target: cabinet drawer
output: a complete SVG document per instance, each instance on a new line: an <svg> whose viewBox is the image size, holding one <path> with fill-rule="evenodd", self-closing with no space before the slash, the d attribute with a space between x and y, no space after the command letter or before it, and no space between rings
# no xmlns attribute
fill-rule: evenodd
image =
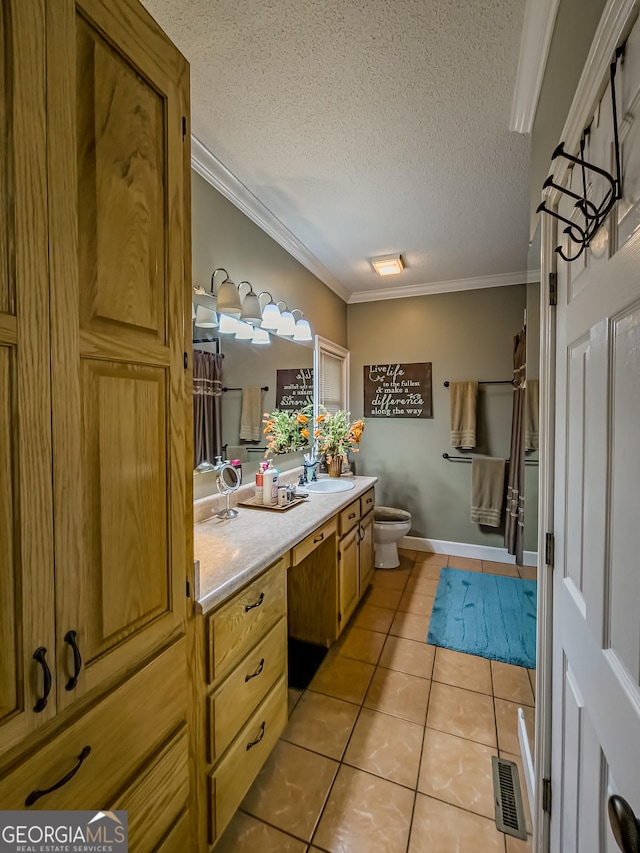
<svg viewBox="0 0 640 853"><path fill-rule="evenodd" d="M359 499L352 502L348 507L341 511L339 515L340 537L344 536L356 526L360 518L360 501Z"/></svg>
<svg viewBox="0 0 640 853"><path fill-rule="evenodd" d="M188 812L184 811L171 828L157 849L156 853L184 853L189 850L194 850L190 834L190 821Z"/></svg>
<svg viewBox="0 0 640 853"><path fill-rule="evenodd" d="M127 788L110 806L113 810L126 810L129 815L129 845L131 850L140 853L151 853L169 832L182 813L187 811L189 794L188 738L187 727L185 723Z"/></svg>
<svg viewBox="0 0 640 853"><path fill-rule="evenodd" d="M231 673L217 692L207 699L207 713L209 732L207 745L209 762L213 764L220 758L235 736L245 723L247 719L278 679L286 674L287 635L286 619L281 619L271 630Z"/></svg>
<svg viewBox="0 0 640 853"><path fill-rule="evenodd" d="M226 827L277 741L286 724L287 718L287 696L286 681L283 677L276 685L235 740L226 756L208 778L209 840L212 844Z"/></svg>
<svg viewBox="0 0 640 853"><path fill-rule="evenodd" d="M296 545L293 549L292 565L296 566L301 562L321 544L327 540L331 535L336 533L336 520L333 518L317 529Z"/></svg>
<svg viewBox="0 0 640 853"><path fill-rule="evenodd" d="M264 633L282 616L286 613L286 569L288 562L288 553L208 618L207 623L207 677L209 684L219 678L244 656Z"/></svg>
<svg viewBox="0 0 640 853"><path fill-rule="evenodd" d="M116 797L131 778L171 735L186 717L187 685L185 663L186 651L184 639L171 647L73 723L69 725L40 749L24 760L11 772L0 774L0 801L3 809L24 809L30 794L47 790L76 767L78 771L60 788L38 797L31 808L54 810L103 808ZM80 758L89 747L90 751L81 763Z"/></svg>
<svg viewBox="0 0 640 853"><path fill-rule="evenodd" d="M375 491L373 487L360 497L360 519L364 518L374 507L375 501Z"/></svg>

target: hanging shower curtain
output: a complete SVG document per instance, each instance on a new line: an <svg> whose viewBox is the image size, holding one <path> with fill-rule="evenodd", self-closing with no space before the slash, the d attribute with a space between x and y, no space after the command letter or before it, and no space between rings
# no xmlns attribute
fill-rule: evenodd
<svg viewBox="0 0 640 853"><path fill-rule="evenodd" d="M194 414L194 468L204 461L215 463L215 457L222 455L221 402L222 396L222 373L223 355L201 351L193 351L193 392Z"/></svg>
<svg viewBox="0 0 640 853"><path fill-rule="evenodd" d="M526 358L526 332L524 328L514 338L514 385L511 442L508 486L506 508L505 545L509 554L515 555L517 564L523 565L524 501L524 464L525 458L524 435Z"/></svg>

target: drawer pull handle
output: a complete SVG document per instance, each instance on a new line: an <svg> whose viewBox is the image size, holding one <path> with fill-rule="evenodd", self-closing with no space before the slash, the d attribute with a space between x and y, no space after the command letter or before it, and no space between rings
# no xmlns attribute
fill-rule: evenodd
<svg viewBox="0 0 640 853"><path fill-rule="evenodd" d="M262 740L264 736L266 727L266 721L263 721L260 728L260 732L255 740L247 744L246 749L248 751Z"/></svg>
<svg viewBox="0 0 640 853"><path fill-rule="evenodd" d="M37 800L43 796L61 788L71 780L76 774L91 751L91 747L87 745L82 750L77 760L77 764L64 776L56 783L48 789L32 791L27 797L25 801L25 806L32 806Z"/></svg>
<svg viewBox="0 0 640 853"><path fill-rule="evenodd" d="M65 634L64 640L71 648L73 652L74 666L74 671L73 675L66 684L65 688L68 692L72 690L77 686L78 679L82 666L82 660L79 648L76 642L77 632L72 629Z"/></svg>
<svg viewBox="0 0 640 853"><path fill-rule="evenodd" d="M48 696L51 690L52 682L51 672L46 661L46 648L41 646L34 652L33 657L41 666L43 670L43 694L37 701L33 710L38 713L43 711L47 704Z"/></svg>
<svg viewBox="0 0 640 853"><path fill-rule="evenodd" d="M264 594L262 591L257 601L253 604L249 604L245 606L245 612L247 612L252 609L258 607L263 603L264 599Z"/></svg>
<svg viewBox="0 0 640 853"><path fill-rule="evenodd" d="M356 518L356 512L352 513L348 516L348 520L352 520L352 519Z"/></svg>
<svg viewBox="0 0 640 853"><path fill-rule="evenodd" d="M245 677L245 683L256 677L260 675L263 670L265 661L264 658L262 658L256 670L251 674L247 674Z"/></svg>
<svg viewBox="0 0 640 853"><path fill-rule="evenodd" d="M324 537L324 533L323 533L318 536L314 538L313 542L315 543L313 544L323 541Z"/></svg>
<svg viewBox="0 0 640 853"><path fill-rule="evenodd" d="M368 498L366 501L367 504L369 504L373 503L373 498Z"/></svg>

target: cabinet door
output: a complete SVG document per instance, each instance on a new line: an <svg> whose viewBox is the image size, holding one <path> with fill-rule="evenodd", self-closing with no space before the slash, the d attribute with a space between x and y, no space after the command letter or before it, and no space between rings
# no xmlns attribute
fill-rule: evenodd
<svg viewBox="0 0 640 853"><path fill-rule="evenodd" d="M359 577L360 581L359 592L361 598L372 579L374 567L373 526L373 512L370 512L362 521L360 527L359 566Z"/></svg>
<svg viewBox="0 0 640 853"><path fill-rule="evenodd" d="M33 711L44 684L44 668L32 658L37 648L46 649L45 661L55 669L54 635L50 409L46 192L45 105L45 40L43 3L0 0L0 255L0 754L19 743L28 733L55 713L55 689L39 712Z"/></svg>
<svg viewBox="0 0 640 853"><path fill-rule="evenodd" d="M357 527L340 540L338 550L339 596L340 629L344 628L359 599L358 545L358 529Z"/></svg>
<svg viewBox="0 0 640 853"><path fill-rule="evenodd" d="M103 684L120 679L184 630L187 533L191 495L187 494L185 466L188 417L183 360L190 249L189 214L188 64L136 0L59 0L46 4L47 25L50 192L52 383L58 684L59 702L65 705ZM76 684L74 678L74 641L82 661Z"/></svg>

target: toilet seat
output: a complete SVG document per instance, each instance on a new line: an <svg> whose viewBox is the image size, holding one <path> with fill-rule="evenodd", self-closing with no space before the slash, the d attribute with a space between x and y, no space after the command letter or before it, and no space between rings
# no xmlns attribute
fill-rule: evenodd
<svg viewBox="0 0 640 853"><path fill-rule="evenodd" d="M374 522L381 523L405 523L411 521L411 515L408 511L384 506L376 506L374 509Z"/></svg>

